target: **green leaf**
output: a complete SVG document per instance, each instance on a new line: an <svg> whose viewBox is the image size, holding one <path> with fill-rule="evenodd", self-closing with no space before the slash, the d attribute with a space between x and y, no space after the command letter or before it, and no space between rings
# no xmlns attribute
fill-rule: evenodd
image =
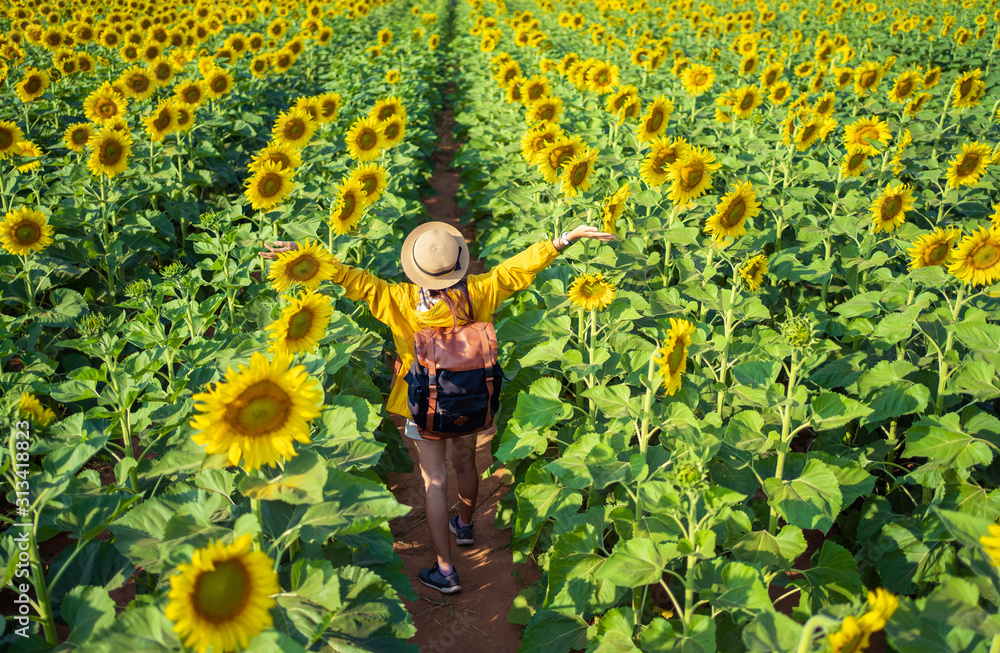
<svg viewBox="0 0 1000 653"><path fill-rule="evenodd" d="M535 653L567 653L575 649L585 648L588 625L580 616L566 614L546 609L539 609L529 622L524 632L519 650L531 651Z"/></svg>
<svg viewBox="0 0 1000 653"><path fill-rule="evenodd" d="M781 362L776 360L769 361L750 361L737 364L733 366L732 372L737 383L749 387L765 389L774 382L781 368Z"/></svg>
<svg viewBox="0 0 1000 653"><path fill-rule="evenodd" d="M327 482L323 491L326 501L319 504L297 507L288 525L276 532L272 523L268 523L266 527L272 537L278 537L286 530L299 530L300 536L305 542L325 543L329 538L338 534L354 534L369 530L388 520L405 515L410 511L409 507L399 503L383 484L332 468L328 472Z"/></svg>
<svg viewBox="0 0 1000 653"><path fill-rule="evenodd" d="M597 631L587 649L587 653L641 653L632 640L632 636L635 626L634 611L629 607L610 609L602 615L597 625Z"/></svg>
<svg viewBox="0 0 1000 653"><path fill-rule="evenodd" d="M658 544L647 538L634 538L619 543L598 573L598 578L609 580L618 586L629 587L637 587L659 582L669 561L676 555L676 546L668 543Z"/></svg>
<svg viewBox="0 0 1000 653"><path fill-rule="evenodd" d="M928 405L930 398L930 392L928 388L921 384L904 381L895 381L881 388L869 400L869 408L873 411L861 420L861 425L877 424L909 414L923 411Z"/></svg>
<svg viewBox="0 0 1000 653"><path fill-rule="evenodd" d="M323 499L323 490L328 475L326 463L313 451L304 450L286 464L284 473L270 479L265 479L258 476L247 476L239 485L240 492L248 498L272 501L283 501L292 505L321 503Z"/></svg>
<svg viewBox="0 0 1000 653"><path fill-rule="evenodd" d="M563 359L563 352L570 336L564 336L562 337L548 340L536 346L519 359L519 364L523 367L530 367L543 363L547 363Z"/></svg>
<svg viewBox="0 0 1000 653"><path fill-rule="evenodd" d="M767 611L759 614L756 619L744 628L741 637L749 652L754 653L774 653L780 651L795 651L801 638L802 626L787 616L778 612Z"/></svg>
<svg viewBox="0 0 1000 653"><path fill-rule="evenodd" d="M824 429L831 429L843 426L854 420L863 418L870 414L873 410L855 400L840 394L832 392L822 392L813 399L811 406L811 418L816 427Z"/></svg>
<svg viewBox="0 0 1000 653"><path fill-rule="evenodd" d="M323 412L319 421L321 425L313 444L320 450L325 460L344 470L354 469L363 470L377 464L386 445L378 440L374 434L381 422L381 417L376 407L363 397L342 394L334 397L330 405Z"/></svg>
<svg viewBox="0 0 1000 653"><path fill-rule="evenodd" d="M907 376L917 370L916 366L905 360L896 360L894 361L881 361L869 371L864 373L859 380L859 392L861 396L865 397L875 390L896 381L905 381Z"/></svg>
<svg viewBox="0 0 1000 653"><path fill-rule="evenodd" d="M686 636L681 633L676 633L670 623L662 617L655 617L641 634L640 639L642 650L647 653L717 653L715 620L710 616L696 613L691 620L690 632Z"/></svg>
<svg viewBox="0 0 1000 653"><path fill-rule="evenodd" d="M110 597L106 589L93 586L77 586L68 592L61 604L61 616L69 625L71 629L69 638L66 642L81 646L87 642L92 636L111 626L115 618L115 603Z"/></svg>
<svg viewBox="0 0 1000 653"><path fill-rule="evenodd" d="M944 472L953 471L963 480L968 478L972 467L976 465L988 465L993 459L993 452L987 443L972 436L963 430L958 413L952 413L942 416L924 416L906 431L906 445L902 457L926 457L929 462L914 472L913 476L923 483L939 484Z"/></svg>
<svg viewBox="0 0 1000 653"><path fill-rule="evenodd" d="M767 436L765 432L765 422L763 416L755 411L743 411L733 416L727 423L723 442L739 450L760 454L770 451L777 440Z"/></svg>
<svg viewBox="0 0 1000 653"><path fill-rule="evenodd" d="M802 577L791 580L792 585L802 588L809 598L810 604L814 612L833 604L852 601L863 593L864 587L854 559L846 549L827 539L818 553L814 555L811 567L801 571Z"/></svg>
<svg viewBox="0 0 1000 653"><path fill-rule="evenodd" d="M764 490L770 500L772 507L789 523L804 529L819 529L825 532L831 527L842 506L842 496L836 476L828 466L817 460L809 460L798 478L788 481L771 478L764 480Z"/></svg>
<svg viewBox="0 0 1000 653"><path fill-rule="evenodd" d="M759 570L739 562L726 562L717 558L706 565L699 566L696 578L696 584L702 597L707 598L712 606L721 611L746 611L752 613L764 610L773 610L772 605Z"/></svg>
<svg viewBox="0 0 1000 653"><path fill-rule="evenodd" d="M121 500L117 495L64 495L64 499L73 496L69 506L64 506L55 519L56 524L73 534L77 539L86 541L95 537L104 530L108 519L114 515L120 504Z"/></svg>
<svg viewBox="0 0 1000 653"><path fill-rule="evenodd" d="M846 318L863 317L875 317L881 310L880 300L882 295L882 291L871 291L859 294L833 308L834 312L839 314Z"/></svg>
<svg viewBox="0 0 1000 653"><path fill-rule="evenodd" d="M566 518L576 513L581 507L583 498L580 492L554 484L523 484L516 487L517 509L514 532L517 542L527 542L527 549L532 548L538 537L541 524L548 519L557 519Z"/></svg>
<svg viewBox="0 0 1000 653"><path fill-rule="evenodd" d="M973 351L980 351L990 353L995 353L997 349L997 344L1000 340L1000 325L990 323L983 321L965 321L952 325L945 326L949 331L953 331L958 337L960 341Z"/></svg>
<svg viewBox="0 0 1000 653"><path fill-rule="evenodd" d="M108 435L100 435L87 440L75 441L59 448L47 454L41 463L45 472L54 477L69 476L75 475L94 455L104 447L108 440Z"/></svg>
<svg viewBox="0 0 1000 653"><path fill-rule="evenodd" d="M573 410L559 398L561 387L556 379L548 378L540 378L533 383L528 393L523 393L518 396L512 420L522 431L539 431L547 429L555 425L561 419L565 419Z"/></svg>
<svg viewBox="0 0 1000 653"><path fill-rule="evenodd" d="M73 325L78 317L87 309L87 303L81 294L73 290L65 288L58 288L51 291L49 298L53 305L50 309L44 309L37 307L29 313L29 317L42 325L68 327Z"/></svg>
<svg viewBox="0 0 1000 653"><path fill-rule="evenodd" d="M599 443L586 455L585 463L594 482L594 489L602 490L612 483L621 481L626 478L629 468L629 464L617 459L615 451L607 444Z"/></svg>
<svg viewBox="0 0 1000 653"><path fill-rule="evenodd" d="M551 550L548 572L548 583L546 595L541 607L564 611L569 610L578 614L584 613L597 585L596 573L605 562L605 557L593 553L598 545L598 530L592 523L584 523L572 531L560 536Z"/></svg>
<svg viewBox="0 0 1000 653"><path fill-rule="evenodd" d="M744 536L733 547L732 552L734 559L772 569L790 569L795 560L806 550L806 544L801 528L791 525L785 525L776 537L767 531L755 531Z"/></svg>
<svg viewBox="0 0 1000 653"><path fill-rule="evenodd" d="M596 386L582 392L583 396L594 400L598 408L609 418L633 418L639 415L641 411L639 397L631 397L629 387L623 383L609 387L605 386Z"/></svg>

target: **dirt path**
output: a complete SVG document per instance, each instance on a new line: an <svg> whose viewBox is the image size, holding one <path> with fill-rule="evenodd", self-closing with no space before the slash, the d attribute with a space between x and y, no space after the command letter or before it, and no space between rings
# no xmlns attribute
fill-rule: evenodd
<svg viewBox="0 0 1000 653"><path fill-rule="evenodd" d="M459 548L452 539L453 563L459 572L463 591L455 596L446 596L417 582L416 577L420 569L433 565L434 553L425 516L423 484L418 471L408 474L390 474L390 488L398 500L415 508L408 515L390 523L395 542L394 548L402 559L419 598L416 602L404 601L418 630L411 640L424 653L467 651L477 642L487 643L491 653L514 653L520 645L520 627L508 622L507 617L514 598L524 586L537 580L540 572L532 565L514 565L509 547L510 530L496 531L493 526L498 503L509 488L501 484L499 471L481 481L474 517L476 545ZM435 169L430 184L438 194L423 200L433 219L451 223L460 229L469 244L475 239L475 224L460 222L460 213L454 199L459 183L458 170L449 166L459 145L452 140L453 116L448 106L438 122L439 149L434 155ZM477 468L483 471L493 463L490 446L492 435L480 434L477 444ZM453 515L458 509L457 484L449 453L448 503ZM486 271L479 259L471 259L470 270L474 274ZM403 436L412 458L417 461L417 452L410 439ZM393 421L401 428L405 421L399 417Z"/></svg>

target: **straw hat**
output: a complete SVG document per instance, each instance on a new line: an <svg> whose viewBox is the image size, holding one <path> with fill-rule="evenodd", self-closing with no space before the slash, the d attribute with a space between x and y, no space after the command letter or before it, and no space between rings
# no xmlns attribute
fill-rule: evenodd
<svg viewBox="0 0 1000 653"><path fill-rule="evenodd" d="M415 284L426 289L439 290L448 288L464 278L468 270L469 262L468 246L460 231L451 225L443 222L428 222L419 226L409 234L402 245L401 256L401 263L404 273Z"/></svg>

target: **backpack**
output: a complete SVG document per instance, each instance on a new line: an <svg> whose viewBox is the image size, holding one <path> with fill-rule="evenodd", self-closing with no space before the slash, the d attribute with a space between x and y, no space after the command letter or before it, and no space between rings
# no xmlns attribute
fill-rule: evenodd
<svg viewBox="0 0 1000 653"><path fill-rule="evenodd" d="M408 406L421 438L436 440L470 434L492 426L494 417L499 408L499 397L502 385L503 374L498 362L497 338L493 324L486 322L475 322L450 328L429 328L415 333L415 361L405 377L408 387Z"/></svg>

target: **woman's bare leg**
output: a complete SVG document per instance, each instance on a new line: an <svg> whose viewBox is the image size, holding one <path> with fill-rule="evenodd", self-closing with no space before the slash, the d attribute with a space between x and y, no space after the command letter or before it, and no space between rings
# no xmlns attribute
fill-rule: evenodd
<svg viewBox="0 0 1000 653"><path fill-rule="evenodd" d="M479 484L479 475L476 458L477 435L452 439L452 463L457 475L458 491L460 502L459 515L463 523L468 524L472 522L477 499Z"/></svg>
<svg viewBox="0 0 1000 653"><path fill-rule="evenodd" d="M418 452L418 461L425 488L425 511L437 559L439 565L451 566L450 538L448 525L447 482L448 476L445 457L446 440L413 440Z"/></svg>

